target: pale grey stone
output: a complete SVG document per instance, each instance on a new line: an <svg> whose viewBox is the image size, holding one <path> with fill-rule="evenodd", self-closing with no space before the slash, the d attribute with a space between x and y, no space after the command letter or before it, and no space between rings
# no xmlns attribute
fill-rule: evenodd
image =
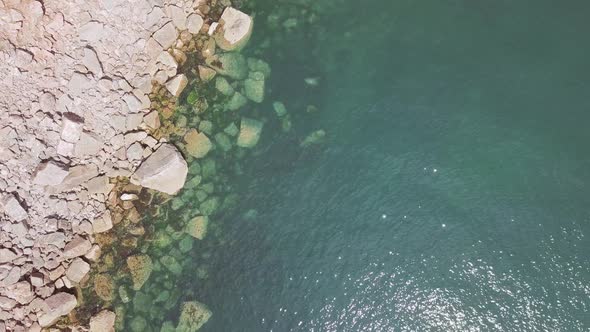
<svg viewBox="0 0 590 332"><path fill-rule="evenodd" d="M165 24L164 26L154 33L153 38L165 49L167 49L173 45L177 38L178 32L172 22Z"/></svg>
<svg viewBox="0 0 590 332"><path fill-rule="evenodd" d="M17 199L13 194L6 194L0 201L0 207L3 212L11 219L17 221L21 221L29 216L26 211Z"/></svg>
<svg viewBox="0 0 590 332"><path fill-rule="evenodd" d="M229 51L239 49L245 46L251 36L253 24L251 17L244 13L232 7L227 7L223 12L219 21L220 27L217 27L214 31L215 39L218 46L224 50Z"/></svg>
<svg viewBox="0 0 590 332"><path fill-rule="evenodd" d="M114 332L115 330L114 326L116 318L116 314L113 312L108 310L104 310L93 316L90 320L90 332Z"/></svg>
<svg viewBox="0 0 590 332"><path fill-rule="evenodd" d="M91 248L92 246L91 242L88 240L79 236L75 236L70 242L65 245L63 253L64 253L64 257L68 258L72 258L85 255Z"/></svg>
<svg viewBox="0 0 590 332"><path fill-rule="evenodd" d="M66 277L71 281L75 283L79 283L88 273L90 269L90 265L81 258L77 258L72 261L70 265L66 271Z"/></svg>
<svg viewBox="0 0 590 332"><path fill-rule="evenodd" d="M77 301L75 296L64 292L60 292L45 299L45 310L38 316L38 320L39 324L43 327L47 327L51 325L57 321L60 317L66 315L72 311L77 305Z"/></svg>
<svg viewBox="0 0 590 332"><path fill-rule="evenodd" d="M40 164L34 173L33 178L33 183L40 185L59 185L65 178L68 174L69 167L63 164L51 160Z"/></svg>
<svg viewBox="0 0 590 332"><path fill-rule="evenodd" d="M186 162L178 150L172 144L163 144L148 158L143 162L137 170L131 177L131 182L135 184L167 193L172 195L177 193L184 185L188 171L188 167Z"/></svg>

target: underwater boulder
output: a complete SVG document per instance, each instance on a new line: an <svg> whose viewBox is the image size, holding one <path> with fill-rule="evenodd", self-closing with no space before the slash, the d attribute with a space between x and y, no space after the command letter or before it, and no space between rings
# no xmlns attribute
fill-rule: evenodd
<svg viewBox="0 0 590 332"><path fill-rule="evenodd" d="M207 64L217 72L222 75L229 77L233 79L241 80L245 79L248 75L248 66L245 58L241 54L233 52L229 52L209 57L206 60Z"/></svg>
<svg viewBox="0 0 590 332"><path fill-rule="evenodd" d="M127 265L130 271L134 290L139 290L148 279L151 273L153 268L153 264L151 259L148 255L139 254L127 258Z"/></svg>
<svg viewBox="0 0 590 332"><path fill-rule="evenodd" d="M201 328L210 318L212 314L211 310L205 305L199 302L195 301L191 301L187 302L184 302L181 309L181 313L179 318L179 322L176 329L177 332L194 332Z"/></svg>
<svg viewBox="0 0 590 332"><path fill-rule="evenodd" d="M241 121L240 127L240 131L237 140L237 145L241 147L250 148L254 147L258 143L262 129L263 125L261 121L243 117Z"/></svg>
<svg viewBox="0 0 590 332"><path fill-rule="evenodd" d="M201 132L200 133L195 129L191 129L185 134L184 139L186 143L186 149L188 153L192 156L196 158L202 158L212 149L213 145L209 138L205 134Z"/></svg>
<svg viewBox="0 0 590 332"><path fill-rule="evenodd" d="M264 76L261 72L252 72L248 78L244 82L244 93L247 98L255 102L260 103L264 100L265 83Z"/></svg>
<svg viewBox="0 0 590 332"><path fill-rule="evenodd" d="M204 239L207 233L208 221L208 216L198 216L191 219L187 224L185 228L185 232L195 238L200 240Z"/></svg>

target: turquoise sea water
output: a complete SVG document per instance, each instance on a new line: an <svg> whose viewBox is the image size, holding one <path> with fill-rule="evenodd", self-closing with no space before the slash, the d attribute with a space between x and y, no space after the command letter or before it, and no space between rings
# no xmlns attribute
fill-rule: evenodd
<svg viewBox="0 0 590 332"><path fill-rule="evenodd" d="M590 43L589 1L468 1L464 0L418 1L403 0L319 1L312 6L319 13L317 22L281 39L282 48L265 53L274 71L269 87L274 99L283 101L294 119L293 134L281 135L268 129L240 179L240 207L236 214L223 216L226 244L214 249L207 283L188 284L215 313L202 331L590 331L590 129ZM304 134L320 128L328 132L326 144L302 150L298 145ZM251 48L277 33L257 25ZM250 9L257 10L256 20L267 19L269 2L260 1ZM319 77L317 87L304 84L305 77ZM314 104L319 111L308 115L305 105Z"/></svg>

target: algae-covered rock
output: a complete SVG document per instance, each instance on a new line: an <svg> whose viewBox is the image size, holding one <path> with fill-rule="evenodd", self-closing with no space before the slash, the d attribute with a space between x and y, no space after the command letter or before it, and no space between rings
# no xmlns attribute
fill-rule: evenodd
<svg viewBox="0 0 590 332"><path fill-rule="evenodd" d="M161 332L175 332L176 330L172 322L170 321L165 321L162 325L160 331Z"/></svg>
<svg viewBox="0 0 590 332"><path fill-rule="evenodd" d="M258 142L263 127L263 123L257 120L252 119L243 117L241 121L240 130L237 140L237 145L241 147L250 148L254 147Z"/></svg>
<svg viewBox="0 0 590 332"><path fill-rule="evenodd" d="M248 58L247 60L247 64L250 71L255 72L261 72L264 76L265 78L269 78L271 73L271 69L268 63L260 59L252 58Z"/></svg>
<svg viewBox="0 0 590 332"><path fill-rule="evenodd" d="M217 45L222 49L228 51L241 49L246 45L251 35L253 26L253 21L250 16L232 7L228 7L224 9L219 21L219 25L215 31L214 36Z"/></svg>
<svg viewBox="0 0 590 332"><path fill-rule="evenodd" d="M237 111L248 103L248 99L245 96L238 92L235 92L229 99L225 105L225 108L230 111Z"/></svg>
<svg viewBox="0 0 590 332"><path fill-rule="evenodd" d="M218 146L225 152L229 151L232 147L232 144L230 138L225 134L221 132L215 135L215 140Z"/></svg>
<svg viewBox="0 0 590 332"><path fill-rule="evenodd" d="M245 58L241 54L233 52L229 52L218 55L212 56L206 59L207 64L216 71L220 74L234 79L241 80L245 79L248 74L248 66Z"/></svg>
<svg viewBox="0 0 590 332"><path fill-rule="evenodd" d="M198 67L199 77L200 77L202 81L206 82L210 80L216 76L216 71L210 68L205 66L199 65Z"/></svg>
<svg viewBox="0 0 590 332"><path fill-rule="evenodd" d="M176 329L177 332L195 332L200 328L209 320L212 315L212 313L209 308L205 305L199 302L195 301L188 302L184 302L182 306L180 315L179 322Z"/></svg>
<svg viewBox="0 0 590 332"><path fill-rule="evenodd" d="M231 124L227 126L224 130L224 134L225 133L230 136L235 136L239 133L239 129L236 125L236 124L232 122Z"/></svg>
<svg viewBox="0 0 590 332"><path fill-rule="evenodd" d="M219 205L219 199L216 197L211 197L206 200L200 204L199 209L203 214L209 216L214 214L217 209Z"/></svg>
<svg viewBox="0 0 590 332"><path fill-rule="evenodd" d="M113 300L114 296L114 291L115 287L114 282L111 276L107 274L99 274L94 277L94 290L98 297L107 302Z"/></svg>
<svg viewBox="0 0 590 332"><path fill-rule="evenodd" d="M189 236L185 236L179 241L178 246L178 247L181 253L186 253L192 250L193 246L193 238Z"/></svg>
<svg viewBox="0 0 590 332"><path fill-rule="evenodd" d="M207 216L198 216L191 219L187 224L185 228L185 232L195 238L201 240L205 238L209 221Z"/></svg>
<svg viewBox="0 0 590 332"><path fill-rule="evenodd" d="M260 72L252 72L249 77L244 82L244 93L247 98L255 102L260 103L264 100L264 96L265 84L264 75Z"/></svg>
<svg viewBox="0 0 590 332"><path fill-rule="evenodd" d="M153 301L152 297L148 294L140 291L135 293L133 300L133 307L135 312L139 312L148 313L151 309Z"/></svg>
<svg viewBox="0 0 590 332"><path fill-rule="evenodd" d="M211 135L213 131L213 123L210 121L206 120L199 122L199 131Z"/></svg>
<svg viewBox="0 0 590 332"><path fill-rule="evenodd" d="M204 133L200 133L195 129L191 129L185 134L184 139L186 143L186 149L188 153L192 156L196 158L201 158L205 156L209 152L213 145L209 139Z"/></svg>
<svg viewBox="0 0 590 332"><path fill-rule="evenodd" d="M218 91L224 95L229 96L233 94L234 94L235 90L225 78L220 76L216 78L215 82L215 86Z"/></svg>
<svg viewBox="0 0 590 332"><path fill-rule="evenodd" d="M127 265L130 271L134 290L139 290L148 279L152 271L153 267L152 261L150 257L141 253L140 255L129 256L127 259Z"/></svg>
<svg viewBox="0 0 590 332"><path fill-rule="evenodd" d="M159 232L158 230L154 236L153 244L157 247L160 248L164 248L168 246L172 243L172 240L170 236L164 231L160 230Z"/></svg>
<svg viewBox="0 0 590 332"><path fill-rule="evenodd" d="M119 297L123 303L127 303L131 300L130 297L129 292L126 286L122 285L118 288Z"/></svg>
<svg viewBox="0 0 590 332"><path fill-rule="evenodd" d="M214 159L208 158L204 160L203 159L202 165L201 172L203 179L208 179L216 175L216 164Z"/></svg>
<svg viewBox="0 0 590 332"><path fill-rule="evenodd" d="M190 190L196 188L201 182L202 178L200 175L196 175L190 179L185 185L185 189Z"/></svg>
<svg viewBox="0 0 590 332"><path fill-rule="evenodd" d="M287 115L287 110L285 106L282 102L281 102L278 101L273 103L273 108L278 117L282 117L286 115Z"/></svg>
<svg viewBox="0 0 590 332"><path fill-rule="evenodd" d="M324 130L317 130L308 135L301 143L300 146L304 148L316 144L322 143L325 139L326 133Z"/></svg>
<svg viewBox="0 0 590 332"><path fill-rule="evenodd" d="M169 271L173 274L179 276L182 272L182 267L177 261L174 257L167 255L160 257L160 263Z"/></svg>
<svg viewBox="0 0 590 332"><path fill-rule="evenodd" d="M199 97L199 96L196 90L192 90L187 96L186 99L187 103L191 105L194 105L197 101Z"/></svg>
<svg viewBox="0 0 590 332"><path fill-rule="evenodd" d="M147 323L146 319L141 316L136 316L131 320L130 325L130 330L133 332L145 332L147 329Z"/></svg>

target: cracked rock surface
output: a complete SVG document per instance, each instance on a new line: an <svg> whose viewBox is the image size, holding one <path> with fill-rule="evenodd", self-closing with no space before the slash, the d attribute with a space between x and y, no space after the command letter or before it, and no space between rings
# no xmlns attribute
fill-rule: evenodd
<svg viewBox="0 0 590 332"><path fill-rule="evenodd" d="M182 30L194 34L207 27L197 9L201 1L128 0L88 1L56 0L0 0L0 323L0 331L39 331L71 312L78 304L73 288L87 276L92 262L100 252L95 243L94 234L109 230L113 225L105 203L113 186L108 179L120 176L131 176L142 165L135 179L146 186L170 193L181 189L186 177L186 163L175 148L150 136L145 130L159 127L158 114L149 111L153 79L159 79L173 94L178 95L186 85L186 78L177 71L178 64L165 49L175 44ZM103 312L91 321L90 330L112 331L114 313ZM231 34L244 34L245 28L240 25L232 30ZM159 183L157 178L163 178L166 183Z"/></svg>

